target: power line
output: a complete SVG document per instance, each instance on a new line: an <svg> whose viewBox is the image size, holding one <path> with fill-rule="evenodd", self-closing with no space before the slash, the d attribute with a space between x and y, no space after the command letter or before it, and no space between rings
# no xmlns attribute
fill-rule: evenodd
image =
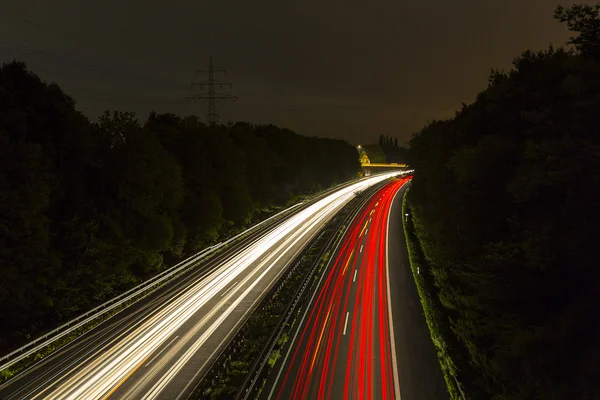
<svg viewBox="0 0 600 400"><path fill-rule="evenodd" d="M208 73L208 80L197 83L192 83L191 88L198 87L202 90L208 87L208 94L197 94L186 98L187 101L196 102L208 102L208 111L206 115L206 122L210 125L215 125L219 120L219 116L216 112L216 101L231 101L235 102L238 98L237 96L233 96L228 94L218 93L215 90L215 86L219 86L219 90L228 85L231 90L233 83L217 80L214 77L215 73L222 73L226 75L227 71L225 70L215 70L213 66L212 55L209 60L209 69L206 71L196 71L196 76L200 73Z"/></svg>

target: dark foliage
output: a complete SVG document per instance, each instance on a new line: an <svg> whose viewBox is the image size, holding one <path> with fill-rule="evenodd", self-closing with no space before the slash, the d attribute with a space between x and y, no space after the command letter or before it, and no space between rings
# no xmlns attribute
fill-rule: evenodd
<svg viewBox="0 0 600 400"><path fill-rule="evenodd" d="M380 135L378 145L370 145L364 146L366 150L371 162L390 163L397 163L404 164L408 162L408 149L398 146L398 142L397 138L392 138L385 135ZM384 156L382 157L378 157L379 152L383 152ZM375 158L375 161L371 158Z"/></svg>
<svg viewBox="0 0 600 400"><path fill-rule="evenodd" d="M193 117L151 113L143 126L132 113L107 112L94 124L75 109L75 104L57 85L44 83L22 63L13 62L0 66L0 349L2 353L27 339L113 296L164 268L164 257L175 260L214 243L259 218L268 207L284 205L296 196L310 193L357 176L358 162L355 148L344 141L303 137L291 131L270 125L256 126L245 123L210 128Z"/></svg>
<svg viewBox="0 0 600 400"><path fill-rule="evenodd" d="M571 40L579 51L549 49L541 52L527 51L516 59L510 72L492 72L488 88L479 94L472 105L464 105L452 120L432 122L411 140L410 161L415 170L410 199L423 249L430 265L451 327L462 348L454 350L468 355L475 378L464 384L468 391L483 399L597 399L600 395L597 366L600 361L600 245L600 134L600 66L595 50L598 46L598 7L576 6L568 10L558 8L557 17L580 35Z"/></svg>

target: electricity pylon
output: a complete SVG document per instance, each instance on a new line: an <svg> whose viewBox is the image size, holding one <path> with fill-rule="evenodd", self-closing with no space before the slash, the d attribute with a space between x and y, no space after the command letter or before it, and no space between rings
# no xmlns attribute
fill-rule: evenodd
<svg viewBox="0 0 600 400"><path fill-rule="evenodd" d="M209 62L209 70L196 70L196 75L203 73L208 73L208 79L205 81L196 83L192 83L191 87L192 91L196 87L200 87L201 90L208 89L208 94L197 94L186 98L186 100L193 102L208 102L208 112L206 115L206 122L210 125L215 125L219 120L219 116L216 111L216 101L235 101L239 98L228 94L218 93L215 90L215 86L219 86L219 89L223 89L223 86L229 86L230 90L232 87L232 83L218 80L215 79L215 73L220 73L227 74L227 70L215 70L213 66L212 57L211 55Z"/></svg>

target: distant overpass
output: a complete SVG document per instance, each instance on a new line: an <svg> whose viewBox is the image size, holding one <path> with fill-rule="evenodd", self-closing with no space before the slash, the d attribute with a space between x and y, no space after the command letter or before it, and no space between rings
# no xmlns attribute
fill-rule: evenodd
<svg viewBox="0 0 600 400"><path fill-rule="evenodd" d="M379 171L393 169L405 169L409 168L408 164L392 163L373 163L361 162L362 176L370 176L379 169Z"/></svg>
<svg viewBox="0 0 600 400"><path fill-rule="evenodd" d="M364 168L374 167L391 168L408 168L408 164L390 163L361 163L361 166Z"/></svg>
<svg viewBox="0 0 600 400"><path fill-rule="evenodd" d="M356 147L359 152L359 161L361 165L362 171L362 176L369 176L373 174L374 170L380 169L390 169L394 168L399 169L404 169L409 168L408 164L396 163L371 163L369 158L365 150L360 145Z"/></svg>

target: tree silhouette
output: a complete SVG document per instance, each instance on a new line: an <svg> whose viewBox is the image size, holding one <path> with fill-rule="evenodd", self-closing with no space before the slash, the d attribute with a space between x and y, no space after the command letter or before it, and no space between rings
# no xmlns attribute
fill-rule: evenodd
<svg viewBox="0 0 600 400"><path fill-rule="evenodd" d="M559 5L555 11L555 18L562 23L566 23L569 30L578 34L570 38L568 43L574 45L577 50L587 57L596 59L600 58L600 3L594 5L582 4L577 4L567 8Z"/></svg>
<svg viewBox="0 0 600 400"><path fill-rule="evenodd" d="M569 9L557 8L557 17L580 35L570 40L581 53L552 48L539 52L527 51L515 60L512 71L491 73L488 88L479 94L473 104L463 106L452 119L431 122L410 141L410 162L416 173L408 196L414 220L436 286L453 334L450 339L466 387L472 398L549 399L588 399L600 390L595 367L600 360L600 325L589 325L590 318L598 319L600 307L600 272L598 268L600 227L587 221L600 221L600 138L597 134L600 112L600 68L596 58L598 7L574 6Z"/></svg>

